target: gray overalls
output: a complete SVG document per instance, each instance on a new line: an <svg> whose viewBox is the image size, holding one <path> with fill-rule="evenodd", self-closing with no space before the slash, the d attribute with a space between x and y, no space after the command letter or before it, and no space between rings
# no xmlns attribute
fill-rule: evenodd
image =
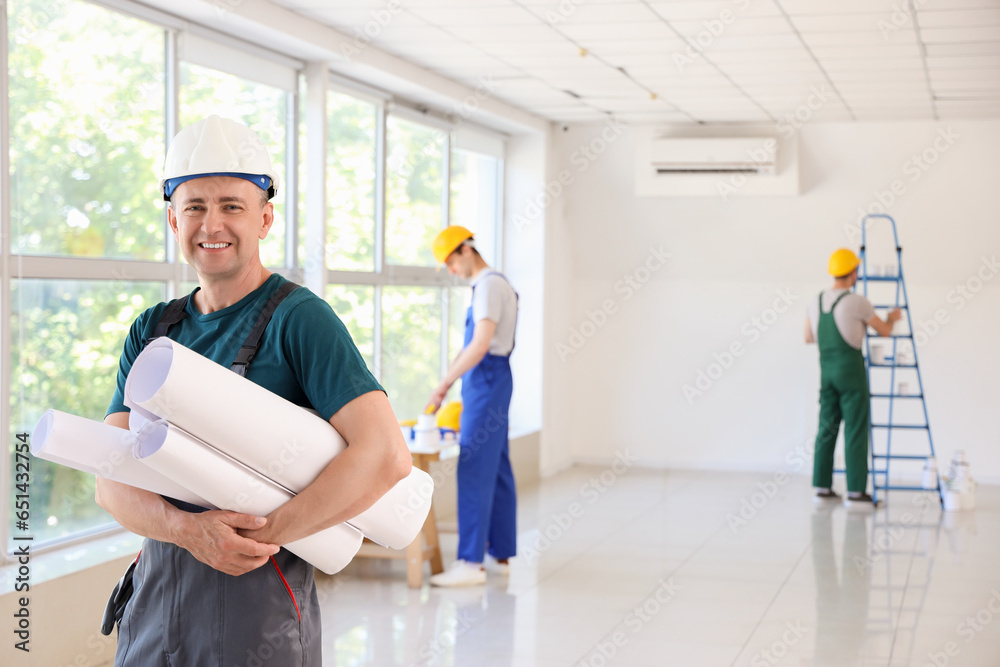
<svg viewBox="0 0 1000 667"><path fill-rule="evenodd" d="M189 552L173 544L145 539L132 576L133 595L126 604L119 628L115 667L321 667L322 649L320 611L312 566L283 548L266 565L237 577L220 572L194 558ZM245 375L262 333L279 302L297 286L289 282L270 299L231 369ZM152 338L165 335L170 326L183 319L186 296L169 304ZM184 511L199 512L205 509L168 498L170 502Z"/></svg>

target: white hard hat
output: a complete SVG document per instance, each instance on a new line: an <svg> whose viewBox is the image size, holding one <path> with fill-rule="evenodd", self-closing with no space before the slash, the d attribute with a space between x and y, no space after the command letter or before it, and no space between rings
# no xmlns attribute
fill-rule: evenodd
<svg viewBox="0 0 1000 667"><path fill-rule="evenodd" d="M241 123L214 115L210 115L180 131L171 142L165 159L164 172L159 185L165 200L169 199L176 187L185 181L207 176L231 176L249 180L268 193L269 199L276 195L279 184L279 177L272 164L266 148L258 135Z"/></svg>

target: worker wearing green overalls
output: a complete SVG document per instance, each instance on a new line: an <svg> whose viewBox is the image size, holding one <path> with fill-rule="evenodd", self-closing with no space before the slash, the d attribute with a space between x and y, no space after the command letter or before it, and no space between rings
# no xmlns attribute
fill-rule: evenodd
<svg viewBox="0 0 1000 667"><path fill-rule="evenodd" d="M872 503L872 498L867 493L869 428L869 391L864 358L861 349L869 325L881 336L890 336L893 323L902 316L898 308L889 312L885 321L879 318L867 298L850 291L857 281L857 270L860 260L850 249L838 249L829 260L829 273L835 277L833 288L822 292L816 302L811 304L806 322L805 339L807 343L816 342L819 346L821 374L819 426L815 442L813 483L818 501L841 499L832 489L834 453L840 422L844 421L845 462L848 496L845 504Z"/></svg>

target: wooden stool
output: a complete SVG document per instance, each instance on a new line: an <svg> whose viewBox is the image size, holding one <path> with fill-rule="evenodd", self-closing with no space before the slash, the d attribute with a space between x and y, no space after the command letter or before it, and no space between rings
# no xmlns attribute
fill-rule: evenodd
<svg viewBox="0 0 1000 667"><path fill-rule="evenodd" d="M430 561L431 575L443 572L442 558L438 540L438 532L433 503L421 531L410 545L403 550L386 549L366 539L357 555L361 557L400 559L407 559L407 581L410 588L420 588L422 584L423 566L424 561ZM430 462L440 460L440 451L411 451L414 466L430 474Z"/></svg>

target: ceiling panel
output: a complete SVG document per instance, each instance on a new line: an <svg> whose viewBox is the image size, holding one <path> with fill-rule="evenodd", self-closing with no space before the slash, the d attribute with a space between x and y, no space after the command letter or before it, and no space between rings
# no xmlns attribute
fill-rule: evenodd
<svg viewBox="0 0 1000 667"><path fill-rule="evenodd" d="M829 93L820 108L811 111L810 122L965 117L1000 117L1000 0L914 0L915 17L904 0L603 0L405 0L386 22L387 0L269 0L353 36L368 27L373 45L468 86L487 77L497 85L497 98L551 120L601 120L608 110L627 122L736 122L780 119L802 107L818 89Z"/></svg>

